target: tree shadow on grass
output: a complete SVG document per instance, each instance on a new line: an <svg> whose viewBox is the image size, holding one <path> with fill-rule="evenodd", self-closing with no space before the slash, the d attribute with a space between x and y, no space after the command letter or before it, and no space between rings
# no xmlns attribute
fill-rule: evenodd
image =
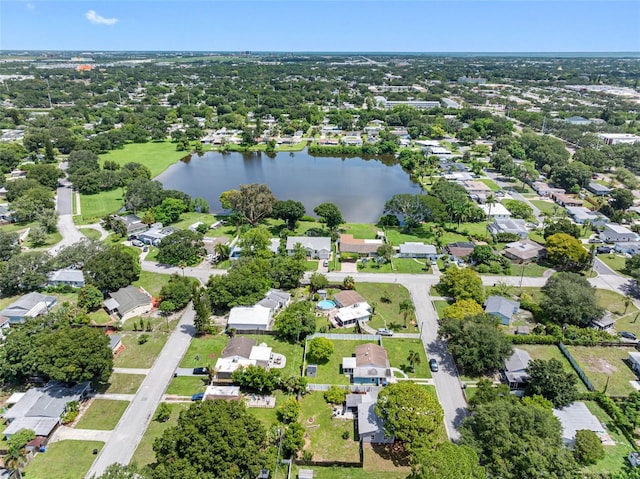
<svg viewBox="0 0 640 479"><path fill-rule="evenodd" d="M372 444L372 451L383 459L392 462L395 467L410 466L410 456L400 443L393 444Z"/></svg>

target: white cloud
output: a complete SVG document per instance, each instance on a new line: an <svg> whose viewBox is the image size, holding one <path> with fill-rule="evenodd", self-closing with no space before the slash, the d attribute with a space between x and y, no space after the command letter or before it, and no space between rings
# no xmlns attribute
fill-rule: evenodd
<svg viewBox="0 0 640 479"><path fill-rule="evenodd" d="M113 25L119 21L117 18L106 18L100 15L94 10L89 10L85 15L86 17L91 23L96 24L109 25Z"/></svg>

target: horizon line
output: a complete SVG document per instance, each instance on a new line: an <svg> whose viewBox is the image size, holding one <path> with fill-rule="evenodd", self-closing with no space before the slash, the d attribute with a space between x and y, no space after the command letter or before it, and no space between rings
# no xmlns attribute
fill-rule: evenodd
<svg viewBox="0 0 640 479"><path fill-rule="evenodd" d="M519 51L465 51L461 50L441 51L377 51L355 50L333 51L311 50L254 50L248 49L226 50L136 50L83 49L0 49L0 54L16 52L50 52L54 53L61 52L104 53L194 53L217 54L247 54L251 55L264 54L320 54L329 55L333 54L337 55L352 54L381 54L385 55L398 54L412 55L437 54L450 54L450 53L475 55L476 54L507 54L511 55L516 54L629 54L640 54L640 50L636 51L630 50L605 50L591 51L587 50Z"/></svg>

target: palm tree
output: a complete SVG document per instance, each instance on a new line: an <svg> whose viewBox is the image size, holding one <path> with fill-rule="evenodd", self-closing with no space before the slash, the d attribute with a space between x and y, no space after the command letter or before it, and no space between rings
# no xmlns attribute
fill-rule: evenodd
<svg viewBox="0 0 640 479"><path fill-rule="evenodd" d="M421 359L420 354L415 351L411 350L408 355L407 360L411 368L412 372L415 372L415 365L420 365L421 363Z"/></svg>
<svg viewBox="0 0 640 479"><path fill-rule="evenodd" d="M405 299L399 303L399 312L403 314L404 326L403 326L405 330L408 326L407 325L407 317L415 312L415 307L411 300Z"/></svg>
<svg viewBox="0 0 640 479"><path fill-rule="evenodd" d="M487 219L490 219L492 207L496 202L496 198L494 194L488 194L486 198L486 203L487 203L489 207L487 217Z"/></svg>
<svg viewBox="0 0 640 479"><path fill-rule="evenodd" d="M220 261L224 261L228 259L229 259L230 254L231 250L229 245L223 243L219 243L214 246L214 250L216 254L220 257Z"/></svg>
<svg viewBox="0 0 640 479"><path fill-rule="evenodd" d="M624 304L625 306L624 313L622 314L626 314L629 306L631 305L633 299L631 295L626 295L624 298Z"/></svg>
<svg viewBox="0 0 640 479"><path fill-rule="evenodd" d="M4 463L6 468L15 473L17 478L22 479L21 471L26 463L27 450L24 447L19 449L10 446L8 454L4 457Z"/></svg>

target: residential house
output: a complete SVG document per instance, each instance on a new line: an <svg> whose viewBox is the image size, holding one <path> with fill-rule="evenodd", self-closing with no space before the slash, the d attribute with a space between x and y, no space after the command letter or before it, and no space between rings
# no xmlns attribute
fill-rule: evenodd
<svg viewBox="0 0 640 479"><path fill-rule="evenodd" d="M586 118L579 116L571 116L573 117L565 118L564 122L571 125L581 126L585 125L589 125L593 122L592 121Z"/></svg>
<svg viewBox="0 0 640 479"><path fill-rule="evenodd" d="M122 221L125 225L127 229L127 235L135 235L148 229L148 226L142 222L141 218L133 214L122 216L116 216L115 219Z"/></svg>
<svg viewBox="0 0 640 479"><path fill-rule="evenodd" d="M239 331L248 330L268 330L271 323L272 315L271 309L258 304L250 307L242 306L235 307L231 309L227 323L227 330L232 328Z"/></svg>
<svg viewBox="0 0 640 479"><path fill-rule="evenodd" d="M523 239L528 237L528 231L526 228L526 221L521 219L510 219L508 220L496 220L493 222L488 224L487 227L488 231L494 236L503 233L507 233L514 234L518 236Z"/></svg>
<svg viewBox="0 0 640 479"><path fill-rule="evenodd" d="M487 298L484 304L485 312L490 315L499 318L502 324L508 326L513 315L519 311L520 302L508 299L502 296L498 296L494 295Z"/></svg>
<svg viewBox="0 0 640 479"><path fill-rule="evenodd" d="M65 412L69 403L85 399L90 390L90 382L86 381L70 388L61 383L53 382L44 387L30 389L3 415L7 421L8 425L2 434L8 439L14 434L24 429L32 429L38 437L49 437L61 422L61 417Z"/></svg>
<svg viewBox="0 0 640 479"><path fill-rule="evenodd" d="M229 401L239 401L243 398L240 393L240 386L235 386L208 385L204 393L203 400L217 400L217 399Z"/></svg>
<svg viewBox="0 0 640 479"><path fill-rule="evenodd" d="M105 301L105 307L110 314L116 316L123 322L131 318L150 312L152 305L151 297L134 286L130 285L113 292L109 293L110 298Z"/></svg>
<svg viewBox="0 0 640 479"><path fill-rule="evenodd" d="M549 196L556 194L564 194L565 190L561 188L557 188L551 186L545 182L539 181L535 181L531 185L535 192L540 196L545 197Z"/></svg>
<svg viewBox="0 0 640 479"><path fill-rule="evenodd" d="M484 213L486 217L490 220L507 220L511 218L511 214L505 206L500 203L486 203L478 205L478 206Z"/></svg>
<svg viewBox="0 0 640 479"><path fill-rule="evenodd" d="M614 249L615 251L620 253L633 255L640 254L640 242L635 241L633 242L619 242L615 244Z"/></svg>
<svg viewBox="0 0 640 479"><path fill-rule="evenodd" d="M286 248L287 252L290 256L294 254L295 248L299 243L306 252L307 257L314 259L329 259L331 252L331 238L327 237L291 236L287 238Z"/></svg>
<svg viewBox="0 0 640 479"><path fill-rule="evenodd" d="M121 335L117 334L109 334L109 346L112 351L113 355L116 356L125 348L122 342L122 338Z"/></svg>
<svg viewBox="0 0 640 479"><path fill-rule="evenodd" d="M632 370L638 375L640 375L640 352L632 351L634 352L629 352L628 361L630 365Z"/></svg>
<svg viewBox="0 0 640 479"><path fill-rule="evenodd" d="M81 270L69 269L62 269L60 270L54 271L48 274L48 280L47 284L50 286L62 286L67 285L76 288L81 288L85 286L85 280L83 272Z"/></svg>
<svg viewBox="0 0 640 479"><path fill-rule="evenodd" d="M361 136L355 135L346 135L348 136L343 136L340 141L343 145L352 146L362 146L363 142Z"/></svg>
<svg viewBox="0 0 640 479"><path fill-rule="evenodd" d="M285 292L280 290L270 289L266 294L264 299L260 300L257 304L270 309L273 315L278 311L286 307L290 303L291 299L291 294Z"/></svg>
<svg viewBox="0 0 640 479"><path fill-rule="evenodd" d="M597 330L605 331L609 330L614 327L615 322L610 312L607 311L601 318L596 319L592 320L591 325L594 329L599 329Z"/></svg>
<svg viewBox="0 0 640 479"><path fill-rule="evenodd" d="M638 235L624 226L615 223L605 224L603 230L600 234L600 238L605 242L611 243L624 242L636 242L638 239Z"/></svg>
<svg viewBox="0 0 640 479"><path fill-rule="evenodd" d="M230 380L234 371L241 367L255 366L257 361L250 359L252 349L258 343L254 340L243 336L237 336L229 340L229 341L216 362L214 368L217 380Z"/></svg>
<svg viewBox="0 0 640 479"><path fill-rule="evenodd" d="M588 222L592 225L601 227L608 223L609 219L605 216L597 212L591 210L585 207L567 207L565 208L574 221L578 224L584 224Z"/></svg>
<svg viewBox="0 0 640 479"><path fill-rule="evenodd" d="M502 371L503 378L512 390L523 389L526 385L530 377L526 370L531 360L531 356L527 351L516 348L514 348L513 353L509 358L505 360L503 372Z"/></svg>
<svg viewBox="0 0 640 479"><path fill-rule="evenodd" d="M578 207L583 206L583 201L573 196L562 193L552 193L550 196L555 202L561 206L566 207Z"/></svg>
<svg viewBox="0 0 640 479"><path fill-rule="evenodd" d="M435 156L440 159L444 159L452 157L452 152L444 147L438 146L424 146L423 151L429 156Z"/></svg>
<svg viewBox="0 0 640 479"><path fill-rule="evenodd" d="M278 254L280 246L280 238L270 238L270 242L267 248L274 254ZM235 260L239 259L242 255L242 247L236 245L231 249L229 259L231 260ZM206 244L205 247L206 250Z"/></svg>
<svg viewBox="0 0 640 479"><path fill-rule="evenodd" d="M604 140L604 143L608 145L625 144L632 144L640 141L640 136L632 134L622 133L601 133L597 135L600 139Z"/></svg>
<svg viewBox="0 0 640 479"><path fill-rule="evenodd" d="M365 303L367 300L354 290L344 290L334 295L333 300L339 308L349 307L355 304L361 303Z"/></svg>
<svg viewBox="0 0 640 479"><path fill-rule="evenodd" d="M342 366L343 373L350 375L352 383L356 384L377 385L375 386L385 385L393 376L386 350L381 346L371 343L356 345L354 357L343 357Z"/></svg>
<svg viewBox="0 0 640 479"><path fill-rule="evenodd" d="M399 246L399 252L398 256L405 258L427 258L431 260L435 260L439 256L436 249L435 245L426 244L419 242L405 242Z"/></svg>
<svg viewBox="0 0 640 479"><path fill-rule="evenodd" d="M472 242L455 242L447 245L445 249L450 255L458 259L465 258L470 255L473 251L476 245Z"/></svg>
<svg viewBox="0 0 640 479"><path fill-rule="evenodd" d="M485 197L492 194L492 189L483 182L471 180L472 181L463 181L460 183L465 189L470 196L480 196Z"/></svg>
<svg viewBox="0 0 640 479"><path fill-rule="evenodd" d="M341 234L338 243L340 253L354 253L360 256L374 256L377 254L377 250L383 243L383 239L356 239L350 234Z"/></svg>
<svg viewBox="0 0 640 479"><path fill-rule="evenodd" d="M597 196L609 196L611 192L611 189L606 186L601 184L594 181L590 181L587 187L587 190Z"/></svg>
<svg viewBox="0 0 640 479"><path fill-rule="evenodd" d="M14 221L13 212L10 208L8 204L0 204L0 223L10 223Z"/></svg>
<svg viewBox="0 0 640 479"><path fill-rule="evenodd" d="M346 406L347 410L351 410L357 418L357 424L358 440L364 443L381 444L389 444L394 442L394 438L386 436L382 419L375 413L375 407L379 390L375 389L364 394L348 394L346 397Z"/></svg>
<svg viewBox="0 0 640 479"><path fill-rule="evenodd" d="M516 242L508 243L502 253L508 258L518 263L523 263L536 260L546 256L546 248L543 246L529 239L524 239Z"/></svg>
<svg viewBox="0 0 640 479"><path fill-rule="evenodd" d="M161 241L167 236L176 231L176 229L172 227L163 227L161 223L157 223L159 224L154 225L149 229L137 235L138 240L148 245L158 246Z"/></svg>
<svg viewBox="0 0 640 479"><path fill-rule="evenodd" d="M589 430L594 432L602 440L606 434L605 428L595 415L590 411L584 402L575 402L561 409L554 409L553 413L560 422L562 427L562 435L563 443L570 448L575 444L575 437L578 430Z"/></svg>
<svg viewBox="0 0 640 479"><path fill-rule="evenodd" d="M459 103L451 99L447 98L442 98L441 100L443 104L444 108L455 109L461 109L462 107Z"/></svg>
<svg viewBox="0 0 640 479"><path fill-rule="evenodd" d="M35 292L31 292L21 297L0 312L0 318L4 317L8 319L10 324L19 324L24 323L27 318L34 318L38 316L49 312L56 303L57 299L55 296L48 296Z"/></svg>
<svg viewBox="0 0 640 479"><path fill-rule="evenodd" d="M345 307L339 308L334 316L337 326L342 327L346 327L353 326L360 321L369 321L371 314L371 308L369 304L365 302L358 303Z"/></svg>

